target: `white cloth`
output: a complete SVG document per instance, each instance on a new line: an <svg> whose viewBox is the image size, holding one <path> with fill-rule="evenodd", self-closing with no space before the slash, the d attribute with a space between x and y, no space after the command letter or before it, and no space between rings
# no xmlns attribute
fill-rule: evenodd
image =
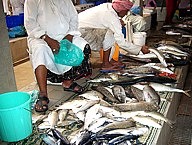
<svg viewBox="0 0 192 145"><path fill-rule="evenodd" d="M25 0L10 0L10 5L11 3L13 15L19 15L20 13L24 13L24 4Z"/></svg>
<svg viewBox="0 0 192 145"><path fill-rule="evenodd" d="M73 39L73 43L79 47L83 50L85 45L88 43L84 40L84 39L80 37L80 33L78 30L78 15L76 10L71 0L25 0L24 11L25 15L24 16L24 22L28 35L28 44L30 56L32 64L34 70L40 65L45 65L47 69L57 74L62 74L67 71L71 69L71 66L67 66L54 63L54 56L51 50L51 49L44 40L40 39L42 35L46 34L50 37L60 42L64 37L68 34L74 35Z"/></svg>
<svg viewBox="0 0 192 145"><path fill-rule="evenodd" d="M145 30L146 22L142 16L138 15L135 15L130 14L126 15L123 19L126 23L126 21L130 21L134 30L134 32L140 32Z"/></svg>
<svg viewBox="0 0 192 145"><path fill-rule="evenodd" d="M119 47L125 50L129 53L134 54L138 54L141 49L141 47L139 46L133 45L135 44L128 42L125 38L124 40L124 36L122 32L122 26L120 22L119 18L117 14L113 8L111 3L105 3L88 9L80 13L79 12L78 18L79 16L79 28L86 28L84 29L91 28L106 29L107 31L106 35L105 36L103 44L103 48L105 49L105 47L109 47L109 43L113 40L119 45ZM111 47L115 44L111 42L110 47Z"/></svg>

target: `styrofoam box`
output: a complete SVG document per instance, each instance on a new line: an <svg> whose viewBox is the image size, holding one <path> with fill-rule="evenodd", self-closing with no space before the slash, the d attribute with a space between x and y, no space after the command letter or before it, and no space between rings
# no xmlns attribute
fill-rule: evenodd
<svg viewBox="0 0 192 145"><path fill-rule="evenodd" d="M157 13L157 21L165 21L166 13L166 7L163 7L162 12L161 11L161 7L156 7Z"/></svg>

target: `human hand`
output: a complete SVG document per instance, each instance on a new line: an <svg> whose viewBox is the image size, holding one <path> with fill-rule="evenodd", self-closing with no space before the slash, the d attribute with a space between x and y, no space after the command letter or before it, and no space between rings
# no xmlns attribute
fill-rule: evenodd
<svg viewBox="0 0 192 145"><path fill-rule="evenodd" d="M66 39L69 40L72 44L73 37L74 36L69 34L67 35L62 39Z"/></svg>
<svg viewBox="0 0 192 145"><path fill-rule="evenodd" d="M146 54L150 52L148 48L148 46L144 46L146 45L142 46L141 50L143 54Z"/></svg>
<svg viewBox="0 0 192 145"><path fill-rule="evenodd" d="M53 53L58 53L60 48L60 44L57 40L53 39L48 36L47 35L45 39L44 39L47 43L48 45L51 49Z"/></svg>

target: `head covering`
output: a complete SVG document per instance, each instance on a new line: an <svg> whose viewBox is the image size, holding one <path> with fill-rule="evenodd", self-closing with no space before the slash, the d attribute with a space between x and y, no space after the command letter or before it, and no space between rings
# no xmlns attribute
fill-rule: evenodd
<svg viewBox="0 0 192 145"><path fill-rule="evenodd" d="M133 3L128 0L114 0L112 3L113 8L118 12L119 12L123 10L130 10L133 5Z"/></svg>

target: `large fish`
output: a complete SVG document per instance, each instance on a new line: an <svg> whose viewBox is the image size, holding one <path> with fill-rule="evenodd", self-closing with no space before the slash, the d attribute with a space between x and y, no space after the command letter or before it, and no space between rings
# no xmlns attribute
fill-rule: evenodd
<svg viewBox="0 0 192 145"><path fill-rule="evenodd" d="M151 117L145 116L147 117L143 116L135 116L131 118L134 118L132 119L139 123L143 125L146 125L150 127L160 128L163 126L157 122L157 120Z"/></svg>
<svg viewBox="0 0 192 145"><path fill-rule="evenodd" d="M131 74L155 74L160 72L156 69L152 67L148 66L149 67L144 66L140 66L135 68L129 69L125 69L121 71L120 71L122 75Z"/></svg>
<svg viewBox="0 0 192 145"><path fill-rule="evenodd" d="M168 66L162 53L156 49L152 48L149 48L149 51L155 54L163 66L167 67Z"/></svg>
<svg viewBox="0 0 192 145"><path fill-rule="evenodd" d="M95 88L96 90L97 91L104 95L106 99L103 100L107 100L112 103L119 103L119 100L114 97L112 91L113 90L109 90L111 89L106 87L100 86L99 86Z"/></svg>
<svg viewBox="0 0 192 145"><path fill-rule="evenodd" d="M96 83L108 81L112 80L112 78L102 77L103 78L98 78L86 81L89 83Z"/></svg>
<svg viewBox="0 0 192 145"><path fill-rule="evenodd" d="M103 96L99 91L93 90L89 91L86 91L85 93L78 95L81 97L83 97L90 100L99 100L100 98L103 99Z"/></svg>
<svg viewBox="0 0 192 145"><path fill-rule="evenodd" d="M175 92L182 93L189 97L191 97L189 93L188 92L178 88L176 88L162 84L158 83L150 82L149 84L151 87L155 89L155 91L162 92ZM133 85L133 86L141 90L143 90L144 86L145 85L140 84L137 84Z"/></svg>
<svg viewBox="0 0 192 145"><path fill-rule="evenodd" d="M155 76L146 76L142 77L138 77L126 78L116 81L111 81L110 84L113 85L124 85L128 86L126 85L131 85L141 82L149 82L164 83L175 83L176 81L176 79L168 78L170 77Z"/></svg>
<svg viewBox="0 0 192 145"><path fill-rule="evenodd" d="M155 112L151 112L141 111L143 112L139 112L138 115L145 116L150 116L154 118L154 119L161 120L165 122L172 128L174 123L176 123L174 121L170 120L162 114L158 112L154 111Z"/></svg>
<svg viewBox="0 0 192 145"><path fill-rule="evenodd" d="M76 100L68 101L64 103L55 109L57 110L55 111L62 109L73 109L74 107L78 108L79 107L86 104L88 100L85 99L81 100L83 99L78 99Z"/></svg>
<svg viewBox="0 0 192 145"><path fill-rule="evenodd" d="M100 102L100 100L90 100L84 105L83 105L79 108L77 108L76 112L77 110L76 114L78 112L85 111L92 106Z"/></svg>
<svg viewBox="0 0 192 145"><path fill-rule="evenodd" d="M136 126L136 122L131 119L124 121L119 121L121 122L117 121L113 122L106 125L99 131L99 134L110 130L119 129L124 129L132 127L135 127Z"/></svg>
<svg viewBox="0 0 192 145"><path fill-rule="evenodd" d="M136 135L142 135L148 131L149 129L146 127L129 127L131 128L117 129L111 130L105 133L106 134L120 134L125 135L130 133Z"/></svg>
<svg viewBox="0 0 192 145"><path fill-rule="evenodd" d="M100 118L102 116L100 115L102 114L98 113L100 106L100 104L95 104L95 105L88 109L85 116L84 127L84 129L88 129L89 125L96 119Z"/></svg>
<svg viewBox="0 0 192 145"><path fill-rule="evenodd" d="M123 112L130 111L157 111L159 108L159 106L153 103L142 101L140 102L133 103L129 103L115 104L113 105L115 109L116 109Z"/></svg>
<svg viewBox="0 0 192 145"><path fill-rule="evenodd" d="M162 64L158 63L150 63L143 65L146 67L151 67L156 69L162 72L166 72L172 74L174 74L174 72L168 68L163 66ZM168 66L173 66L173 64L168 64Z"/></svg>
<svg viewBox="0 0 192 145"><path fill-rule="evenodd" d="M173 45L169 45L168 44L161 46L157 47L158 50L164 50L166 53L166 50L173 51L171 52L176 52L180 54L183 54L184 56L188 56L188 53L183 51L179 49Z"/></svg>

